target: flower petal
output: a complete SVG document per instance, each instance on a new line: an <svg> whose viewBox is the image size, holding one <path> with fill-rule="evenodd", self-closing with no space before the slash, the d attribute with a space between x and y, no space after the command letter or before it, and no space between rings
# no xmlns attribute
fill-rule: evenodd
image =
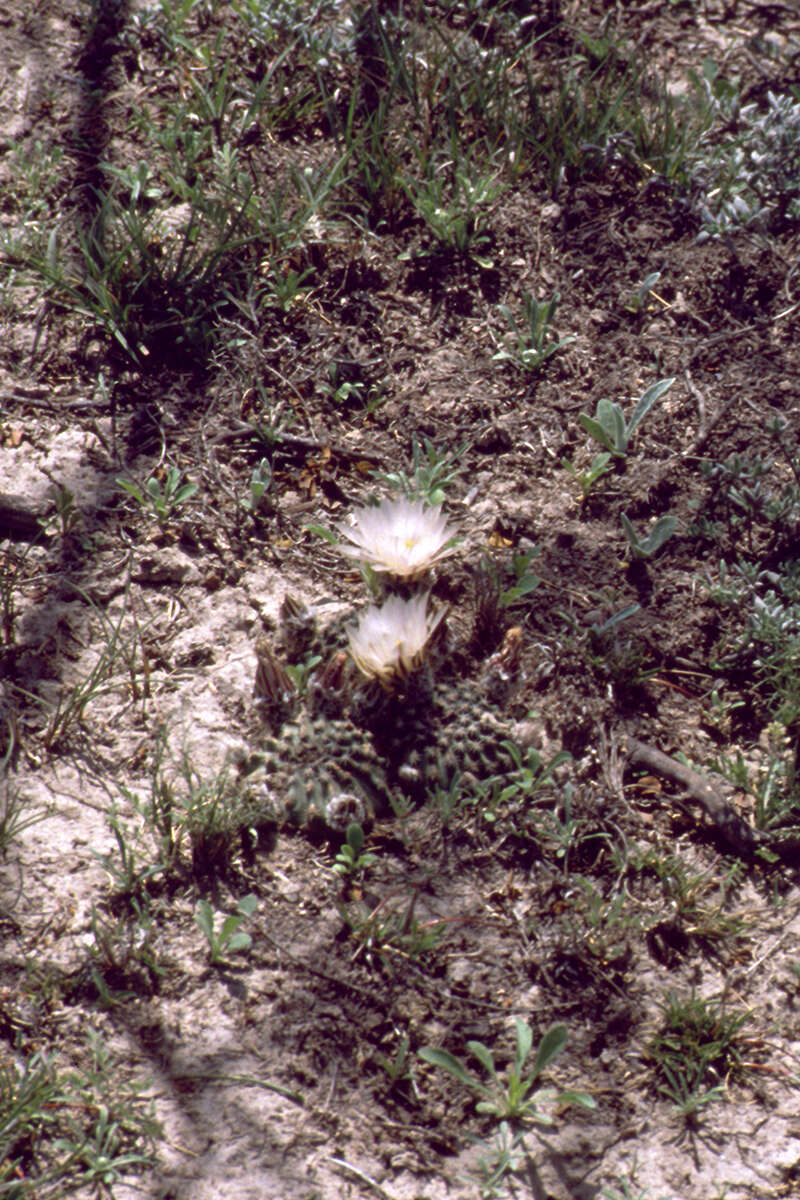
<svg viewBox="0 0 800 1200"><path fill-rule="evenodd" d="M422 501L398 500L383 501L380 506L358 509L353 514L353 525L342 528L342 532L352 545L341 547L346 554L370 565L374 570L403 578L412 579L421 574L452 551L452 533L440 508L427 508Z"/></svg>
<svg viewBox="0 0 800 1200"><path fill-rule="evenodd" d="M428 593L422 593L407 600L393 595L381 606L372 605L362 613L357 623L346 627L351 656L362 673L386 683L396 676L408 673L419 664L431 636L444 615L444 609L435 613L427 611Z"/></svg>

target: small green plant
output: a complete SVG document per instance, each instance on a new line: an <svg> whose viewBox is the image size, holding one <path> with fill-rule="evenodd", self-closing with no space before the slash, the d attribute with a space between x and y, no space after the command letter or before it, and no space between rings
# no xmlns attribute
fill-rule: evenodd
<svg viewBox="0 0 800 1200"><path fill-rule="evenodd" d="M506 739L500 743L509 761L509 771L473 783L472 803L480 805L483 819L491 824L497 823L503 815L517 810L521 803L527 804L540 791L554 784L556 768L572 760L570 753L565 750L560 751L547 761L532 747L527 748L524 755L516 743Z"/></svg>
<svg viewBox="0 0 800 1200"><path fill-rule="evenodd" d="M14 545L0 537L0 644L12 645L15 635L15 627L19 615L18 598L25 586L31 584L36 578L34 566L34 556L31 552L36 543L37 534L33 528L31 541L24 545ZM40 527L43 523L41 518L38 523Z"/></svg>
<svg viewBox="0 0 800 1200"><path fill-rule="evenodd" d="M118 811L113 806L106 822L114 837L119 858L119 863L112 853L92 851L93 855L107 873L116 894L122 899L128 900L141 895L147 883L165 872L169 864L167 860L152 861L146 850L143 855L139 834L123 821Z"/></svg>
<svg viewBox="0 0 800 1200"><path fill-rule="evenodd" d="M539 301L531 294L523 295L523 321L518 323L509 307L503 304L497 307L511 327L512 337L502 337L500 349L493 355L493 360L499 362L509 361L522 370L530 372L537 372L549 358L575 341L573 334L560 338L554 334L551 328L561 296L556 292L549 301Z"/></svg>
<svg viewBox="0 0 800 1200"><path fill-rule="evenodd" d="M656 1074L656 1085L660 1093L672 1101L676 1111L688 1125L696 1127L701 1109L724 1095L725 1087L730 1080L742 1079L747 1069L741 1030L752 1018L749 1012L728 1013L720 1000L700 997L693 993L686 998L670 992L661 1004L662 1018L661 1026L648 1045L647 1053Z"/></svg>
<svg viewBox="0 0 800 1200"><path fill-rule="evenodd" d="M335 359L327 364L326 377L320 383L320 388L325 396L338 406L364 405L368 385L359 364Z"/></svg>
<svg viewBox="0 0 800 1200"><path fill-rule="evenodd" d="M511 586L500 591L498 601L499 607L510 611L518 607L538 587L542 579L529 569L532 562L540 553L540 547L534 547L530 550L512 555L511 568L515 581Z"/></svg>
<svg viewBox="0 0 800 1200"><path fill-rule="evenodd" d="M13 195L24 215L26 224L38 223L58 209L59 185L63 181L64 151L61 147L53 146L38 138L31 140L26 138L20 143L8 143L8 150L11 179L8 189L9 200Z"/></svg>
<svg viewBox="0 0 800 1200"><path fill-rule="evenodd" d="M82 593L99 621L106 642L87 675L74 684L62 687L52 708L36 693L23 693L36 703L49 709L47 724L41 735L44 746L50 751L62 743L72 727L81 726L87 707L91 702L112 689L110 678L116 664L120 658L132 659L141 636L141 628L135 627L132 633L123 635L123 627L129 614L127 595L128 580L126 587L126 596L118 617L113 619L102 609L93 603L90 597Z"/></svg>
<svg viewBox="0 0 800 1200"><path fill-rule="evenodd" d="M708 498L700 510L696 532L721 544L727 549L735 547L749 555L767 555L770 549L792 535L800 510L800 489L797 477L798 463L793 453L786 456L793 476L787 481L778 482L774 459L756 455L752 459L733 454L721 463L707 462L700 464L701 473L710 485Z"/></svg>
<svg viewBox="0 0 800 1200"><path fill-rule="evenodd" d="M530 1155L525 1140L525 1133L521 1130L513 1130L509 1122L504 1120L500 1122L492 1141L480 1143L486 1148L477 1160L478 1176L476 1180L479 1186L481 1200L497 1200L502 1195L506 1194L505 1183L508 1177L519 1173L523 1164Z"/></svg>
<svg viewBox="0 0 800 1200"><path fill-rule="evenodd" d="M207 939L210 961L214 966L224 961L225 955L248 949L252 943L252 936L239 928L254 912L258 904L258 898L252 893L238 900L235 912L224 917L221 923L217 928L213 907L204 899L200 900L195 911L195 921Z"/></svg>
<svg viewBox="0 0 800 1200"><path fill-rule="evenodd" d="M541 1091L541 1076L565 1047L568 1037L567 1026L555 1024L542 1036L528 1075L523 1074L524 1068L532 1047L532 1030L522 1019L516 1018L516 1044L514 1061L504 1078L499 1075L490 1048L478 1041L467 1041L467 1048L488 1074L490 1081L488 1085L468 1069L461 1060L445 1050L428 1046L422 1048L418 1054L423 1060L445 1071L468 1088L477 1097L476 1110L518 1124L533 1124L548 1126L554 1124L553 1118L539 1107L544 1103L560 1105L575 1104L585 1108L596 1108L596 1102L586 1093L574 1091L556 1093Z"/></svg>
<svg viewBox="0 0 800 1200"><path fill-rule="evenodd" d="M9 722L7 747L0 761L0 859L5 855L12 841L26 829L43 819L45 813L28 799L12 782L10 776L10 766L15 747L14 733Z"/></svg>
<svg viewBox="0 0 800 1200"><path fill-rule="evenodd" d="M53 500L55 515L59 523L61 536L66 537L74 528L80 517L79 511L75 503L74 493L64 485L57 485Z"/></svg>
<svg viewBox="0 0 800 1200"><path fill-rule="evenodd" d="M251 850L259 841L261 807L244 782L226 767L206 778L193 767L190 753L184 748L176 762L171 755L165 729L156 734L149 789L143 794L121 786L118 790L125 804L124 811L115 792L107 823L117 845L114 853L97 854L121 901L141 897L152 881L162 875L205 877L226 876L237 853Z"/></svg>
<svg viewBox="0 0 800 1200"><path fill-rule="evenodd" d="M653 657L652 649L636 628L629 631L624 627L626 622L640 611L640 605L636 603L623 607L602 623L596 623L589 627L586 644L586 655L589 664L618 689L634 692L656 673L656 668L652 665Z"/></svg>
<svg viewBox="0 0 800 1200"><path fill-rule="evenodd" d="M662 854L650 849L642 857L634 855L628 863L628 870L645 875L652 873L660 881L669 909L669 923L672 928L678 928L694 943L700 945L710 954L723 951L740 937L747 926L743 916L730 911L731 895L741 876L741 864L736 862L720 874L717 870L693 871L678 855Z"/></svg>
<svg viewBox="0 0 800 1200"><path fill-rule="evenodd" d="M565 877L569 882L571 896L570 907L565 916L565 924L569 932L569 943L574 947L574 951L591 969L612 972L629 961L631 937L641 933L641 921L638 913L631 908L627 894L621 890L607 890L597 884L596 878L569 870L565 862ZM575 830L565 829L565 833L576 847L579 840ZM610 841L609 834L599 834L607 845ZM564 847L564 841L556 841L556 846Z"/></svg>
<svg viewBox="0 0 800 1200"><path fill-rule="evenodd" d="M738 789L751 795L755 800L754 821L756 829L787 835L796 835L800 830L800 800L793 734L781 721L771 721L765 729L766 745L762 742L758 753L747 754L747 759L738 749L735 756L721 755L711 761L709 768L727 779ZM754 767L753 758L758 762Z"/></svg>
<svg viewBox="0 0 800 1200"><path fill-rule="evenodd" d="M19 834L27 828L43 818L43 814L35 810L25 811L25 803L20 793L12 789L10 781L6 780L4 786L0 783L0 790L4 793L0 797L0 857L5 855L10 845Z"/></svg>
<svg viewBox="0 0 800 1200"><path fill-rule="evenodd" d="M569 471L580 487L584 500L589 496L596 482L611 470L612 453L607 450L594 456L590 465L586 470L581 471L571 462L565 458L560 459L562 466Z"/></svg>
<svg viewBox="0 0 800 1200"><path fill-rule="evenodd" d="M344 843L337 854L332 869L338 874L349 877L360 875L369 867L378 861L377 856L371 853L362 853L365 837L362 827L356 822L350 822L347 827Z"/></svg>
<svg viewBox="0 0 800 1200"><path fill-rule="evenodd" d="M592 827L586 817L579 817L575 815L573 806L574 790L571 784L566 782L561 789L561 796L553 809L543 814L544 818L537 821L537 832L546 846L552 845L556 861L561 861L565 878L570 875L570 854L593 843L611 844L610 833Z"/></svg>
<svg viewBox="0 0 800 1200"><path fill-rule="evenodd" d="M407 1034L400 1035L399 1030L394 1030L399 1040L392 1058L376 1053L375 1061L388 1077L390 1088L395 1088L399 1085L407 1083L414 1095L418 1098L413 1059L409 1054L410 1040Z"/></svg>
<svg viewBox="0 0 800 1200"><path fill-rule="evenodd" d="M294 687L294 691L299 697L307 694L310 681L316 670L322 661L322 656L318 654L309 654L302 662L285 664L285 670Z"/></svg>
<svg viewBox="0 0 800 1200"><path fill-rule="evenodd" d="M713 602L736 614L735 626L717 643L711 669L720 677L729 677L737 691L766 710L768 717L788 727L794 725L800 714L800 679L796 669L797 655L800 648L800 567L792 556L782 561L772 561L767 568L750 558L741 558L730 567L723 559L720 563L716 582L706 581ZM746 616L743 623L740 616L743 610Z"/></svg>
<svg viewBox="0 0 800 1200"><path fill-rule="evenodd" d="M268 492L272 482L272 467L268 458L262 458L253 469L249 484L249 493L244 502L244 506L247 511L254 515L263 507L267 506Z"/></svg>
<svg viewBox="0 0 800 1200"><path fill-rule="evenodd" d="M650 1188L639 1189L635 1179L636 1172L632 1170L630 1179L619 1180L619 1189L612 1190L604 1188L602 1194L603 1200L657 1200L651 1196ZM668 1196L663 1196L658 1200L673 1200Z"/></svg>
<svg viewBox="0 0 800 1200"><path fill-rule="evenodd" d="M182 482L182 472L175 466L170 466L160 480L158 476L149 477L142 489L133 481L118 477L116 481L118 485L138 502L142 508L150 511L160 525L166 525L176 514L177 510L187 503L199 491L199 485L190 481Z"/></svg>
<svg viewBox="0 0 800 1200"><path fill-rule="evenodd" d="M63 1070L55 1056L39 1051L29 1056L17 1053L0 1064L0 1195L13 1200L24 1200L32 1196L62 1197L76 1192L111 1195L124 1177L152 1170L157 1163L153 1140L161 1133L150 1106L143 1099L141 1086L127 1081L98 1035L87 1038L90 1061L78 1069Z"/></svg>
<svg viewBox="0 0 800 1200"><path fill-rule="evenodd" d="M298 271L290 268L284 272L275 266L269 273L265 282L260 289L260 298L262 302L276 307L285 314L308 298L313 286L307 280L315 274L311 268Z"/></svg>
<svg viewBox="0 0 800 1200"><path fill-rule="evenodd" d="M411 500L421 500L431 506L439 506L445 501L445 491L461 473L461 468L457 465L469 446L467 442L451 453L441 453L427 437L421 443L412 435L411 460L411 474L400 471L390 473L372 472L373 478L393 491L399 492Z"/></svg>
<svg viewBox="0 0 800 1200"><path fill-rule="evenodd" d="M197 138L187 124L176 159L177 172L169 179L171 189L186 202L186 215L180 229L171 228L162 207L152 207L146 196L152 189L137 175L113 179L114 171L103 167L112 182L97 196L96 215L87 228L69 231L56 224L49 231L24 229L2 236L5 259L17 268L17 286L38 278L51 305L103 330L129 361L138 367L153 354L180 353L196 362L208 353L218 312L225 300L225 290L242 289L242 247L255 239L256 233L241 233L245 225L253 226L249 191L237 191L223 200L210 194L187 159Z"/></svg>
<svg viewBox="0 0 800 1200"><path fill-rule="evenodd" d="M398 953L412 960L425 956L437 946L446 933L446 923L440 921L420 922L415 915L415 910L418 892L414 891L406 904L404 896L397 905L392 903L392 897L388 897L373 909L360 900L339 907L340 914L352 937L358 944L355 956L362 954L371 966L376 954L389 955Z"/></svg>
<svg viewBox="0 0 800 1200"><path fill-rule="evenodd" d="M462 773L456 769L448 778L446 772L442 770L442 777L439 782L430 788L427 798L430 806L436 809L440 815L443 827L447 828L452 818L462 803Z"/></svg>
<svg viewBox="0 0 800 1200"><path fill-rule="evenodd" d="M613 455L621 459L625 458L636 431L658 400L662 397L675 381L674 377L656 382L646 389L638 401L628 422L620 406L604 398L598 401L594 418L585 413L579 414L579 420L584 429Z"/></svg>
<svg viewBox="0 0 800 1200"><path fill-rule="evenodd" d="M471 258L482 268L488 269L493 265L485 253L489 248L491 238L482 212L495 201L503 187L494 176L485 175L472 179L463 165L454 172L452 183L440 174L434 174L423 180L405 181L404 186L416 210L425 222L435 241L437 250L444 250Z"/></svg>
<svg viewBox="0 0 800 1200"><path fill-rule="evenodd" d="M627 311L634 313L638 313L642 312L651 293L660 280L661 272L657 271L652 273L647 276L637 290L634 292L626 306Z"/></svg>
<svg viewBox="0 0 800 1200"><path fill-rule="evenodd" d="M483 555L474 576L475 619L473 630L474 644L484 650L486 645L497 641L506 629L508 616L523 620L530 603L529 598L541 583L541 578L531 569L531 565L541 552L537 545L525 550L512 552L510 560L501 561L488 553Z"/></svg>
<svg viewBox="0 0 800 1200"><path fill-rule="evenodd" d="M695 198L695 206L704 225L697 242L728 234L736 228L778 230L800 213L800 153L797 148L800 129L800 102L794 89L780 95L768 90L765 98L742 106L738 81L727 78L711 59L705 58L701 74L692 71L691 77L696 93L705 93L711 127L692 155L692 167L705 183L705 189Z"/></svg>
<svg viewBox="0 0 800 1200"><path fill-rule="evenodd" d="M634 560L644 560L652 558L664 545L677 529L678 522L676 517L670 514L663 515L653 523L648 533L643 538L638 534L627 515L623 512L620 516L620 521Z"/></svg>
<svg viewBox="0 0 800 1200"><path fill-rule="evenodd" d="M175 866L182 851L187 848L191 855L191 871L197 877L225 875L230 868L232 859L240 847L258 842L258 806L240 780L234 778L226 765L218 772L205 776L198 772L187 749L182 750L176 763L168 769L163 762L167 746L163 741L156 753L150 798L134 805L155 839L159 855Z"/></svg>
<svg viewBox="0 0 800 1200"><path fill-rule="evenodd" d="M268 402L263 384L256 385L256 392L260 402L257 406L253 416L249 421L250 435L254 449L262 453L266 451L271 456L280 445L282 440L289 432L296 419L290 407L281 400L273 404Z"/></svg>
<svg viewBox="0 0 800 1200"><path fill-rule="evenodd" d="M108 1008L129 1002L138 995L150 994L155 990L164 972L156 950L157 926L152 917L145 893L141 902L134 896L130 897L128 909L118 917L110 917L100 912L93 905L91 917L91 929L93 941L89 946L88 974L102 1004Z"/></svg>

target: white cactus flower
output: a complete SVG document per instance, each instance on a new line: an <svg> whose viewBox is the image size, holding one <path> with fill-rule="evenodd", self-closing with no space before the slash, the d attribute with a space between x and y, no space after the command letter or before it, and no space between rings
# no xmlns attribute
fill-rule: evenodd
<svg viewBox="0 0 800 1200"><path fill-rule="evenodd" d="M346 627L352 658L363 674L387 684L396 676L406 674L419 664L427 644L444 615L445 608L434 613L427 610L428 594L422 593L407 600L393 595L380 606L372 605L361 614L357 623Z"/></svg>
<svg viewBox="0 0 800 1200"><path fill-rule="evenodd" d="M426 507L422 501L400 499L383 501L378 507L364 507L353 512L353 524L342 528L342 533L353 545L342 547L345 553L366 563L376 571L411 580L420 575L452 551L453 530L449 527L440 507Z"/></svg>

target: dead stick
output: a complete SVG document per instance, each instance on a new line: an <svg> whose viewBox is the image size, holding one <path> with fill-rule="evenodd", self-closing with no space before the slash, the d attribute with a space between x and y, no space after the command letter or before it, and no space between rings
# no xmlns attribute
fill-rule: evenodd
<svg viewBox="0 0 800 1200"><path fill-rule="evenodd" d="M693 799L697 801L725 841L740 855L750 857L764 844L764 839L736 815L716 788L702 775L684 764L627 734L622 741L633 763L638 762L658 774L672 779L682 785Z"/></svg>

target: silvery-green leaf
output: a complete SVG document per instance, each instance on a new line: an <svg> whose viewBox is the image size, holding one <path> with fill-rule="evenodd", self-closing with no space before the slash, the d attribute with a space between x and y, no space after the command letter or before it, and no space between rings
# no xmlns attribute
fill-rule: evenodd
<svg viewBox="0 0 800 1200"><path fill-rule="evenodd" d="M235 952L241 950L248 949L252 943L252 938L250 934L241 931L234 934L227 943L227 948L229 952Z"/></svg>
<svg viewBox="0 0 800 1200"><path fill-rule="evenodd" d="M564 1048L568 1038L567 1026L563 1024L555 1024L546 1031L539 1044L533 1069L534 1078L543 1072Z"/></svg>
<svg viewBox="0 0 800 1200"><path fill-rule="evenodd" d="M611 439L602 426L595 419L584 413L580 413L578 418L581 424L586 431L588 433L613 453L619 453L616 449Z"/></svg>
<svg viewBox="0 0 800 1200"><path fill-rule="evenodd" d="M628 439L632 438L638 426L654 405L666 392L675 381L675 376L657 382L649 387L642 395L636 405L633 413L628 424Z"/></svg>

